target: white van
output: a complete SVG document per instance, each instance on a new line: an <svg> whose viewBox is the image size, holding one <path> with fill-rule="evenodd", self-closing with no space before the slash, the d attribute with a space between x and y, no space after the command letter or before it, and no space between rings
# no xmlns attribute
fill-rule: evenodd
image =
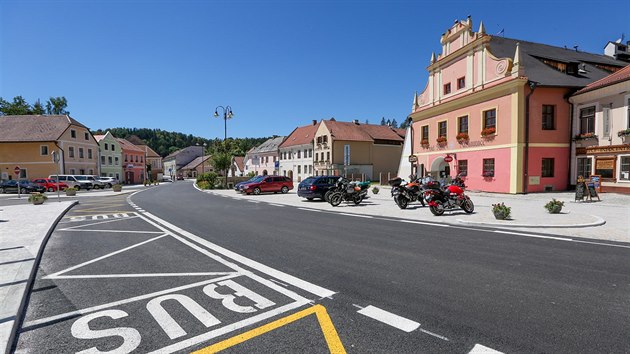
<svg viewBox="0 0 630 354"><path fill-rule="evenodd" d="M78 179L73 175L63 175L51 175L47 178L53 179L59 178L59 182L64 182L70 187L77 188L75 189L79 190L83 189L88 190L93 188L93 184L89 180L85 179Z"/></svg>

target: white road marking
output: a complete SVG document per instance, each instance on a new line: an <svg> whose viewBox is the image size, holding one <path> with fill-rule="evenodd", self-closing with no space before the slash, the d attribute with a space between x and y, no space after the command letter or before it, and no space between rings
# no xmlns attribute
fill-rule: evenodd
<svg viewBox="0 0 630 354"><path fill-rule="evenodd" d="M326 213L326 211L322 210L313 209L307 208L298 207L297 209L306 211L310 211L317 212Z"/></svg>
<svg viewBox="0 0 630 354"><path fill-rule="evenodd" d="M438 338L447 341L449 341L450 340L446 337L440 335L421 328L420 327L419 331L424 333Z"/></svg>
<svg viewBox="0 0 630 354"><path fill-rule="evenodd" d="M337 215L354 216L352 217L368 218L372 219L375 217L371 216L358 214L348 213L336 213Z"/></svg>
<svg viewBox="0 0 630 354"><path fill-rule="evenodd" d="M31 321L25 323L23 327L31 327L72 317L106 309L137 301L151 298L166 294L177 292L184 290L219 281L234 278L241 274L234 273L233 274L222 277L207 280L173 288L159 291L134 297L122 300L73 311L49 317Z"/></svg>
<svg viewBox="0 0 630 354"><path fill-rule="evenodd" d="M504 234L509 234L513 235L531 237L536 238L549 239L565 241L573 241L573 239L561 237L557 237L538 235L507 231L495 230L492 232Z"/></svg>
<svg viewBox="0 0 630 354"><path fill-rule="evenodd" d="M493 349L482 345L480 344L475 344L474 348L467 354L504 354L501 352Z"/></svg>
<svg viewBox="0 0 630 354"><path fill-rule="evenodd" d="M234 274L234 272L203 272L199 273L156 273L134 274L107 274L85 275L57 275L50 278L55 279L88 279L111 278L119 278L152 277L171 277L194 276L220 276L225 275Z"/></svg>
<svg viewBox="0 0 630 354"><path fill-rule="evenodd" d="M81 229L69 228L65 228L63 229L59 229L59 231L70 231L83 232L87 231L92 232L96 232L117 233L131 233L150 234L161 234L164 232L158 231L145 231L123 230L103 230L87 229L79 228Z"/></svg>
<svg viewBox="0 0 630 354"><path fill-rule="evenodd" d="M269 275L277 279L318 296L322 298L332 296L335 292L311 283L293 276L250 259L210 242L201 237L197 236L147 212L142 218L148 221L144 216L174 231L190 240L224 256L234 260L251 268ZM193 244L189 244L190 247L198 247ZM267 280L261 278L263 282ZM158 227L160 226L151 223ZM172 236L177 238L177 236L173 235Z"/></svg>
<svg viewBox="0 0 630 354"><path fill-rule="evenodd" d="M167 234L162 234L162 235L133 245L110 253L92 260L82 263L66 269L49 275L44 277L43 279L54 279L54 277L73 270L84 266L98 261L112 256L126 251L145 244L162 238L168 236Z"/></svg>
<svg viewBox="0 0 630 354"><path fill-rule="evenodd" d="M270 205L278 207L282 207L286 206L282 204L268 203L268 205Z"/></svg>
<svg viewBox="0 0 630 354"><path fill-rule="evenodd" d="M123 219L113 219L111 220L97 222L75 226L65 228L67 231L67 229L84 228L82 227L97 225L107 223L116 222L121 220ZM137 218L139 216L132 216L134 217L129 217L129 219L133 218Z"/></svg>
<svg viewBox="0 0 630 354"><path fill-rule="evenodd" d="M451 225L445 224L432 223L416 221L412 220L400 219L401 220L396 220L398 221L406 223L418 224L423 225L435 226L442 227L452 227ZM390 220L391 222L391 219L387 219Z"/></svg>
<svg viewBox="0 0 630 354"><path fill-rule="evenodd" d="M390 312L380 309L371 305L370 305L356 312L399 329L406 332L412 332L420 327L419 323L394 314Z"/></svg>
<svg viewBox="0 0 630 354"><path fill-rule="evenodd" d="M288 287L288 285L281 282L275 279L272 278L268 279L268 280L280 285L284 287Z"/></svg>
<svg viewBox="0 0 630 354"><path fill-rule="evenodd" d="M248 202L253 203L260 203L260 201L248 200L247 199Z"/></svg>

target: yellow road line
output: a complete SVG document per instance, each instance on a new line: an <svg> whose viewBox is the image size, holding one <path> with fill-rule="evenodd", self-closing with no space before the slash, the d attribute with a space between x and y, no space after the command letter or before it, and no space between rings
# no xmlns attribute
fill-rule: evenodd
<svg viewBox="0 0 630 354"><path fill-rule="evenodd" d="M204 354L215 353L221 351L248 340L298 320L312 314L316 315L321 328L331 353L345 354L346 352L335 328L325 308L321 305L316 305L306 309L249 331L231 338L225 340L194 352L192 354Z"/></svg>

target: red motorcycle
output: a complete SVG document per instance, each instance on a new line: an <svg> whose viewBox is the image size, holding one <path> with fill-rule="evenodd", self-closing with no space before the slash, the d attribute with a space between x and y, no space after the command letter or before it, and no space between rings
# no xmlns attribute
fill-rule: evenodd
<svg viewBox="0 0 630 354"><path fill-rule="evenodd" d="M444 212L448 210L450 211L461 208L467 213L473 213L474 209L474 205L472 201L468 196L464 194L464 190L461 186L454 184L449 185L441 189L438 182L432 182L431 184L427 185L424 194L425 199L427 202L432 213L437 216L443 215Z"/></svg>

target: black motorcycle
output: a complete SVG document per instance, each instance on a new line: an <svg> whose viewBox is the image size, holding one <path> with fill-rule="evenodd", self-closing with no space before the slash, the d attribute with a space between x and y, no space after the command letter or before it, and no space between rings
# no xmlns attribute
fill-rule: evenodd
<svg viewBox="0 0 630 354"><path fill-rule="evenodd" d="M425 202L423 197L424 193L423 187L420 180L416 176L412 175L409 183L405 183L405 181L399 177L388 181L388 184L392 186L391 194L395 202L399 207L401 209L406 209L409 203L419 201L425 207Z"/></svg>
<svg viewBox="0 0 630 354"><path fill-rule="evenodd" d="M352 202L356 205L360 204L367 195L368 190L367 186L360 186L356 183L342 177L340 177L336 184L334 190L329 194L328 199L329 203L333 206L337 206L343 201Z"/></svg>

